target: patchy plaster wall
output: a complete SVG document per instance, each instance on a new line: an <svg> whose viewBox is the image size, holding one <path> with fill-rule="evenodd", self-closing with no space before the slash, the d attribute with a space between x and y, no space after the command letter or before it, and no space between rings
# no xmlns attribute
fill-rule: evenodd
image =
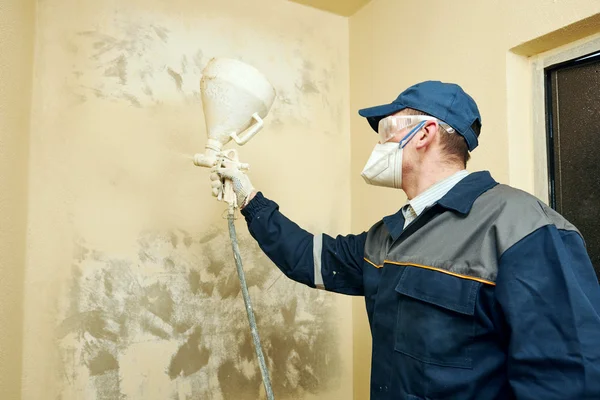
<svg viewBox="0 0 600 400"><path fill-rule="evenodd" d="M26 237L27 195L27 174L33 55L35 15L35 2L31 0L3 0L0 4L0 399L20 399L23 309Z"/></svg>
<svg viewBox="0 0 600 400"><path fill-rule="evenodd" d="M251 163L253 183L280 204L283 211L310 231L349 232L349 201L348 33L346 19L279 0L242 1L148 0L87 2L65 0L39 2L29 184L29 243L27 256L23 382L23 399L254 399L262 397L260 374L255 359L226 229L225 208L210 196L208 171L193 167L190 156L205 146L204 123L198 89L201 68L214 56L233 56L252 64L267 75L279 93L264 131L240 151L244 161ZM238 230L250 288L277 399L346 399L352 397L351 300L307 288L286 279L261 252L239 221Z"/></svg>

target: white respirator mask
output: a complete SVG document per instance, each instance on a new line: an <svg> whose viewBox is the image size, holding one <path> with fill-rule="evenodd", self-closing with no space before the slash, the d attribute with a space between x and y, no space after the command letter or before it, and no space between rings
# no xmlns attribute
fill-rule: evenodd
<svg viewBox="0 0 600 400"><path fill-rule="evenodd" d="M380 138L380 142L376 144L361 174L363 178L367 183L372 185L400 189L402 185L402 163L403 149L416 133L421 130L427 121L436 121L449 132L455 132L450 126L433 117L423 116L389 116L379 121L378 131ZM418 122L418 124L403 137L399 143L393 142L387 142L399 131Z"/></svg>

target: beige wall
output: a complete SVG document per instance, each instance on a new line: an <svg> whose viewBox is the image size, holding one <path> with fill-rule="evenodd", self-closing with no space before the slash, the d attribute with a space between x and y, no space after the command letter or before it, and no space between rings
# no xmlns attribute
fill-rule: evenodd
<svg viewBox="0 0 600 400"><path fill-rule="evenodd" d="M27 199L27 166L29 135L29 122L34 34L34 1L24 0L2 0L0 4L0 399L20 399L23 309L23 279L25 271L25 258Z"/></svg>
<svg viewBox="0 0 600 400"><path fill-rule="evenodd" d="M355 232L367 229L384 215L394 212L406 201L401 193L367 186L360 177L360 172L375 142L374 135L364 120L356 115L356 109L392 101L402 89L417 82L429 79L456 82L475 98L482 114L483 128L480 143L469 166L470 170L488 169L499 180L533 192L533 145L530 109L531 89L531 71L528 59L509 51L514 48L549 50L553 43L526 45L537 38L598 13L600 4L597 0L555 1L485 1L467 0L448 2L430 0L417 1L374 0L350 19L351 124L352 136L351 164L352 194L352 227ZM353 307L355 400L368 399L370 340L363 299L356 299Z"/></svg>
<svg viewBox="0 0 600 400"><path fill-rule="evenodd" d="M208 171L193 167L189 156L205 147L204 124L198 89L201 68L214 56L237 57L256 66L269 77L279 94L264 131L240 151L243 161L251 163L253 183L280 204L283 211L307 229L336 233L350 230L350 177L345 167L350 164L348 28L347 19L279 0L244 1L149 0L85 2L67 0L39 2L30 166L29 250L27 256L23 399L118 399L120 394L129 399L257 399L261 386L223 216L225 207L210 197ZM346 399L352 396L351 299L312 290L287 280L260 251L240 219L238 230L251 293L277 399Z"/></svg>

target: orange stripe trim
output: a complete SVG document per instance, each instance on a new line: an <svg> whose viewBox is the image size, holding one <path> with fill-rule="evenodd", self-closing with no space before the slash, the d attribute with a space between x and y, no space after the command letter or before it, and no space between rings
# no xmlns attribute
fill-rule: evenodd
<svg viewBox="0 0 600 400"><path fill-rule="evenodd" d="M386 260L383 262L395 265L405 266L409 266L427 269L443 273L464 279L476 281L493 286L497 285L493 282L479 278L469 276L455 273L442 269L418 264L410 263L403 263Z"/></svg>
<svg viewBox="0 0 600 400"><path fill-rule="evenodd" d="M384 265L379 266L374 263L366 258L364 258L364 260L376 268L382 268L383 266Z"/></svg>

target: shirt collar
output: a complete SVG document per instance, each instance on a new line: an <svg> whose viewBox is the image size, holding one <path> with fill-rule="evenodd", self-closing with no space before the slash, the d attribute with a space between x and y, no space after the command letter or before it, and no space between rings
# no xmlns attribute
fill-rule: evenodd
<svg viewBox="0 0 600 400"><path fill-rule="evenodd" d="M425 208L435 203L442 198L457 184L470 174L467 170L461 170L446 178L436 183L420 194L407 202L413 209L417 216L423 212Z"/></svg>

